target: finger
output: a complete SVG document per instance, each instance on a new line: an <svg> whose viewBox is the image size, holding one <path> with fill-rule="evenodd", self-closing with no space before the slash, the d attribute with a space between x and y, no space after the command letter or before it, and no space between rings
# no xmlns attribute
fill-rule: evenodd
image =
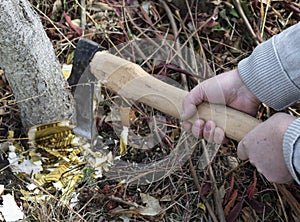
<svg viewBox="0 0 300 222"><path fill-rule="evenodd" d="M205 123L203 120L199 119L195 121L192 127L192 132L194 136L198 138L202 138L203 136L203 130Z"/></svg>
<svg viewBox="0 0 300 222"><path fill-rule="evenodd" d="M213 140L214 133L216 126L216 125L213 121L209 120L205 123L205 124L203 132L203 135L204 139L208 141L208 142L212 142Z"/></svg>
<svg viewBox="0 0 300 222"><path fill-rule="evenodd" d="M238 157L242 160L245 160L249 158L246 146L246 142L244 138L243 140L240 141L237 148L237 153Z"/></svg>
<svg viewBox="0 0 300 222"><path fill-rule="evenodd" d="M226 141L225 137L225 133L224 130L219 127L216 127L214 131L214 134L213 139L216 144L221 144L225 142Z"/></svg>
<svg viewBox="0 0 300 222"><path fill-rule="evenodd" d="M184 130L188 132L190 132L192 127L192 124L190 122L186 121L183 121L185 122L181 122L183 123L181 124Z"/></svg>
<svg viewBox="0 0 300 222"><path fill-rule="evenodd" d="M189 92L189 93L185 98L183 102L183 112L181 115L182 120L186 120L190 118L196 113L197 109L197 105L201 103L203 100L203 90L201 85L198 85Z"/></svg>

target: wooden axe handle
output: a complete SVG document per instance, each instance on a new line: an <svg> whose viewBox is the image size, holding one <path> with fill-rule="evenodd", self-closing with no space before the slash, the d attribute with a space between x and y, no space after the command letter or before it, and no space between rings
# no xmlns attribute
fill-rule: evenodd
<svg viewBox="0 0 300 222"><path fill-rule="evenodd" d="M171 116L180 119L180 115L183 111L182 104L184 99L188 92L179 88L175 87L155 78L147 73L138 65L104 51L100 52L97 52L90 63L90 70L95 77L102 82L102 84L110 90L129 99L132 99L143 103ZM251 116L223 105L217 105L205 103L201 103L198 107L198 112L189 121L193 122L198 118L206 120L214 120L218 126L224 130L227 137L239 141L251 130L260 123L260 121Z"/></svg>

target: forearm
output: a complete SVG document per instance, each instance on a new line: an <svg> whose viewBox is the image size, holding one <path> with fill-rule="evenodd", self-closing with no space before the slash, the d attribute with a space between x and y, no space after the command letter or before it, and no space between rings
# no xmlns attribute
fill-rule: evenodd
<svg viewBox="0 0 300 222"><path fill-rule="evenodd" d="M289 126L284 136L283 145L283 152L286 164L291 174L298 184L300 184L300 118L298 118Z"/></svg>
<svg viewBox="0 0 300 222"><path fill-rule="evenodd" d="M266 41L258 46L249 57L243 60L239 64L238 69L242 80L252 93L262 102L277 110L282 110L300 99L300 22L290 28ZM286 164L294 179L300 184L300 118L297 118L288 128L284 136L283 147L283 152Z"/></svg>
<svg viewBox="0 0 300 222"><path fill-rule="evenodd" d="M275 109L280 110L287 107L300 99L300 23L293 26L256 47L252 54L247 58L241 61L238 66L239 71L241 78L245 84L256 97L261 101Z"/></svg>

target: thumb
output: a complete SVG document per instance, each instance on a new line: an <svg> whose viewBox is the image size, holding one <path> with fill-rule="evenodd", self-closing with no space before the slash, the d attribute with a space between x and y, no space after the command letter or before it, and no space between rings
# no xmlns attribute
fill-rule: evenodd
<svg viewBox="0 0 300 222"><path fill-rule="evenodd" d="M183 113L181 114L181 118L182 120L186 120L190 118L196 113L198 104L202 103L204 95L203 91L202 86L203 85L199 84L188 93L184 99L183 102L182 107L183 105Z"/></svg>
<svg viewBox="0 0 300 222"><path fill-rule="evenodd" d="M249 158L246 145L245 138L241 140L238 145L237 150L237 154L238 156L241 160L245 160Z"/></svg>

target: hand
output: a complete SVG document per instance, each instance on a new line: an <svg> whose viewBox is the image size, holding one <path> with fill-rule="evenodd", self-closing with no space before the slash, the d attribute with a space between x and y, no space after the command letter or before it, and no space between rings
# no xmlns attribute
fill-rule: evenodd
<svg viewBox="0 0 300 222"><path fill-rule="evenodd" d="M276 113L266 121L260 124L246 135L240 142L238 146L238 157L243 160L248 159L257 169L261 173L271 182L280 183L285 183L293 179L286 165L283 155L282 147L284 134L289 125L297 118L284 113Z"/></svg>
<svg viewBox="0 0 300 222"><path fill-rule="evenodd" d="M182 114L183 126L185 130L189 131L191 130L194 135L199 138L203 138L207 140L211 139L216 143L221 144L224 140L225 136L224 132L221 128L217 127L213 121L208 121L206 122L200 119L199 119L192 124L186 121L190 118L195 114L197 109L196 106L205 101L211 103L222 104L227 105L238 110L245 112L251 115L255 115L257 111L258 106L260 102L249 90L241 80L237 69L224 73L223 73L205 81L198 85L188 94L184 100L183 105L184 114Z"/></svg>

